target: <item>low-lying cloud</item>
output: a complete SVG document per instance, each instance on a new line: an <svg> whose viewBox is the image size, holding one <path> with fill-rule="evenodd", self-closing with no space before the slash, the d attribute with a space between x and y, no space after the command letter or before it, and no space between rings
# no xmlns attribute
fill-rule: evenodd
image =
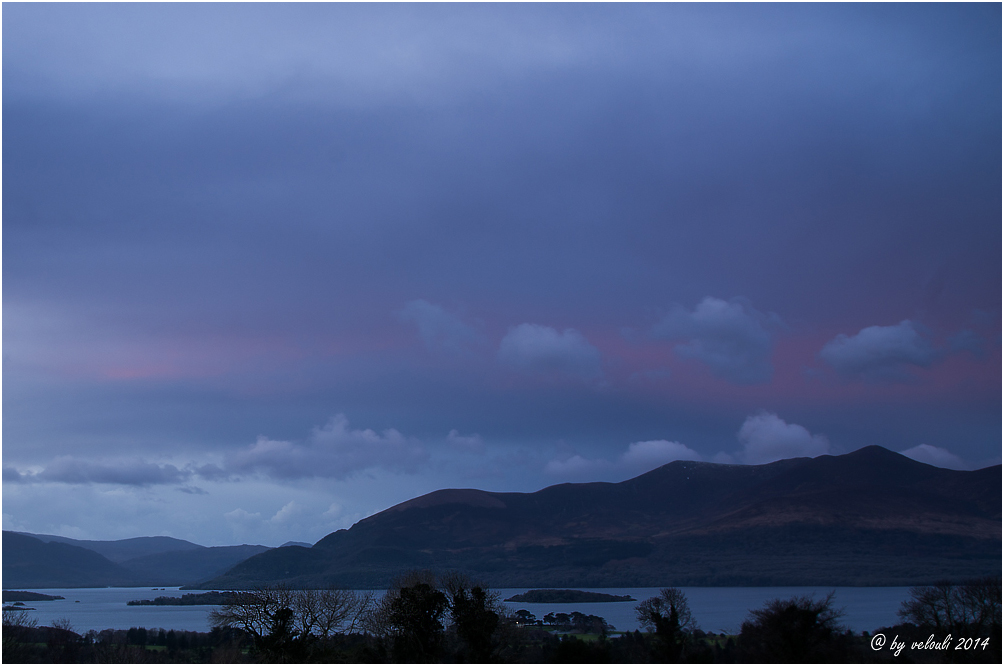
<svg viewBox="0 0 1004 666"><path fill-rule="evenodd" d="M853 336L839 334L819 351L819 357L844 378L899 382L915 379L909 368L928 368L942 357L942 353L936 350L928 338L927 333L920 325L906 319L896 325L866 327Z"/></svg>
<svg viewBox="0 0 1004 666"><path fill-rule="evenodd" d="M418 440L406 437L393 428L378 433L369 429L350 429L346 416L339 414L322 427L315 427L303 442L276 440L261 435L255 443L242 450L225 454L221 465L210 463L184 465L160 464L136 459L88 460L70 456L58 457L39 471L22 471L11 465L3 467L3 482L8 483L59 483L77 485L102 484L132 486L179 485L184 492L201 493L201 489L187 484L197 479L210 482L231 481L257 476L283 481L310 478L344 479L358 472L377 468L393 472L414 473L428 460L429 454ZM477 435L464 437L452 430L447 441L478 451L483 450L484 444Z"/></svg>
<svg viewBox="0 0 1004 666"><path fill-rule="evenodd" d="M186 468L182 469L170 464L158 464L135 459L100 461L83 459L72 456L60 456L40 471L36 472L21 472L12 467L5 467L3 471L3 482L24 483L61 483L78 485L89 484L109 484L133 486L145 486L178 484L186 482L193 476L193 470Z"/></svg>
<svg viewBox="0 0 1004 666"><path fill-rule="evenodd" d="M626 452L621 455L620 462L623 466L650 469L679 460L697 461L702 460L700 454L679 442L663 440L639 441L630 444Z"/></svg>
<svg viewBox="0 0 1004 666"><path fill-rule="evenodd" d="M599 378L602 374L600 352L575 329L569 328L562 333L551 327L535 324L525 323L511 328L501 342L498 354L499 361L522 371L533 374L546 374L559 373L587 379Z"/></svg>
<svg viewBox="0 0 1004 666"><path fill-rule="evenodd" d="M900 452L899 453L916 461L939 467L956 470L966 470L970 468L961 458L943 448L933 446L926 444L922 444Z"/></svg>
<svg viewBox="0 0 1004 666"><path fill-rule="evenodd" d="M337 479L343 479L359 471L374 468L403 472L415 472L428 458L428 454L419 443L406 437L392 427L379 434L369 429L361 430L349 428L347 417L339 413L323 427L314 429L308 439L301 443L259 437L256 443L245 450L226 456L224 466L226 470L236 474L256 473L275 479L289 480L315 477Z"/></svg>
<svg viewBox="0 0 1004 666"><path fill-rule="evenodd" d="M687 340L675 347L676 353L683 358L698 360L708 366L713 375L737 384L755 384L769 381L773 373L770 357L773 346L772 329L784 327L777 315L760 313L745 299L735 298L729 301L707 296L692 312L677 306L653 328L652 333L655 338L670 340Z"/></svg>
<svg viewBox="0 0 1004 666"><path fill-rule="evenodd" d="M599 459L588 459L578 454L550 461L545 467L545 471L550 475L581 480L595 480L597 476L615 474L619 476L635 476L677 460L700 461L703 456L679 442L662 440L632 442L621 455L614 460Z"/></svg>
<svg viewBox="0 0 1004 666"><path fill-rule="evenodd" d="M801 457L814 457L828 453L830 444L824 435L813 435L803 426L796 424L789 424L775 414L763 411L758 414L748 417L736 435L743 447L736 457L744 464L763 464L783 459Z"/></svg>

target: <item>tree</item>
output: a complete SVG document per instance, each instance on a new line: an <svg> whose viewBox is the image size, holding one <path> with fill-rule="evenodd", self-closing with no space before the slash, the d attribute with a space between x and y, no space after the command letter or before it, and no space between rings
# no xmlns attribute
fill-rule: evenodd
<svg viewBox="0 0 1004 666"><path fill-rule="evenodd" d="M251 637L254 649L270 660L281 661L302 655L315 638L326 638L336 632L353 631L372 604L372 595L343 590L296 590L281 585L260 587L250 591L234 592L224 604L210 612L210 622L213 627L243 630Z"/></svg>
<svg viewBox="0 0 1004 666"><path fill-rule="evenodd" d="M457 572L451 572L442 577L442 587L448 596L451 619L459 637L464 642L469 660L478 663L491 661L496 648L496 632L505 613L499 594L488 589L485 585Z"/></svg>
<svg viewBox="0 0 1004 666"><path fill-rule="evenodd" d="M16 663L26 661L31 651L32 637L37 626L37 619L31 616L29 611L5 608L2 612L2 650L4 661Z"/></svg>
<svg viewBox="0 0 1004 666"><path fill-rule="evenodd" d="M659 596L651 598L638 604L635 609L637 618L641 626L650 631L656 631L659 618L666 621L675 609L679 626L683 631L692 632L697 628L685 594L679 588L666 588L661 590Z"/></svg>
<svg viewBox="0 0 1004 666"><path fill-rule="evenodd" d="M810 597L795 597L785 600L773 599L760 609L750 611L748 618L741 625L739 644L745 659L754 662L781 662L785 663L845 661L847 647L842 638L843 627L838 624L841 613L833 608L833 592L820 601Z"/></svg>
<svg viewBox="0 0 1004 666"><path fill-rule="evenodd" d="M524 609L519 609L514 614L517 619L523 624L534 624L536 621L536 616L528 610Z"/></svg>
<svg viewBox="0 0 1004 666"><path fill-rule="evenodd" d="M641 625L656 634L656 655L661 661L678 662L682 660L692 632L697 628L684 593L677 588L665 588L660 591L660 595L642 602L636 606L636 617Z"/></svg>
<svg viewBox="0 0 1004 666"><path fill-rule="evenodd" d="M360 624L363 617L372 605L373 593L359 593L349 590L326 589L328 590L297 590L293 596L292 610L295 614L297 628L301 632L326 638L335 633L353 633Z"/></svg>
<svg viewBox="0 0 1004 666"><path fill-rule="evenodd" d="M952 633L957 636L964 634L972 636L999 636L1001 632L1001 577L985 577L969 581L961 585L944 582L929 586L915 587L910 590L910 598L902 603L898 615L905 620L921 626L929 626L940 632Z"/></svg>
<svg viewBox="0 0 1004 666"><path fill-rule="evenodd" d="M394 641L393 650L396 661L410 661L431 662L438 658L444 630L442 620L448 606L448 600L445 594L427 583L418 583L412 586L401 588L396 596L391 600L388 615L388 622L394 633Z"/></svg>

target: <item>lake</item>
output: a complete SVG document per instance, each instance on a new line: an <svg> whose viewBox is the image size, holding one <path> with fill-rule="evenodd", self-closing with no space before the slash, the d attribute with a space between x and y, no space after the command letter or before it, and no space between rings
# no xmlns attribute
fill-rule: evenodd
<svg viewBox="0 0 1004 666"><path fill-rule="evenodd" d="M683 587L695 619L703 631L736 634L749 610L761 607L769 599L808 595L821 598L831 591L835 592L835 605L845 611L841 622L854 631L872 630L897 623L896 613L909 591L909 587L735 587L729 588ZM180 596L185 593L176 588L157 589L145 588L76 588L72 589L34 589L44 594L65 596L65 600L37 602L25 602L40 625L49 625L57 619L66 618L78 633L95 630L137 627L198 631L209 631L208 614L211 606L127 606L125 602L135 599L152 599L159 596ZM550 612L579 612L603 617L619 631L631 631L639 627L633 611L636 604L659 593L659 588L576 588L590 591L633 596L636 602L550 604L506 603L512 610L527 609L540 619ZM498 589L503 598L526 592L529 588Z"/></svg>

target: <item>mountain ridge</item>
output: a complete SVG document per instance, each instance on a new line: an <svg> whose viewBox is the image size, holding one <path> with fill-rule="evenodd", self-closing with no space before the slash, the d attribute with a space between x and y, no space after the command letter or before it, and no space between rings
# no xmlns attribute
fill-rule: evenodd
<svg viewBox="0 0 1004 666"><path fill-rule="evenodd" d="M499 586L573 585L578 586L782 584L920 584L940 578L978 575L1000 567L1001 511L1001 466L968 473L923 464L874 445L845 455L787 459L763 465L729 465L679 460L620 483L557 484L532 493L491 492L472 489L444 489L402 502L323 538L310 549L293 548L256 555L200 587L216 589L268 582L300 586L381 586L405 568L458 568Z"/></svg>
<svg viewBox="0 0 1004 666"><path fill-rule="evenodd" d="M415 568L459 569L495 585L507 587L713 585L911 585L999 572L1001 560L1001 465L965 472L936 468L874 445L845 455L787 459L762 465L734 465L678 460L622 482L561 483L526 493L447 488L409 499L322 538L314 545L290 542L277 549L250 545L207 547L171 537L140 537L115 541L87 541L49 535L4 532L4 587L83 587L113 585L180 585L192 589L231 589L273 581L298 586L382 587L403 570Z"/></svg>

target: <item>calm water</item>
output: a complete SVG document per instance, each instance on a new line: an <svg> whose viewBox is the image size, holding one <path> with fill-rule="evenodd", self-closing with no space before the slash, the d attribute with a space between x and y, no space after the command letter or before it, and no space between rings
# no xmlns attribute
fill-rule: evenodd
<svg viewBox="0 0 1004 666"><path fill-rule="evenodd" d="M696 621L704 631L735 634L748 611L760 607L771 598L810 595L820 598L834 590L836 607L844 609L843 623L856 632L895 624L900 603L907 598L909 587L809 587L709 588L683 588ZM88 588L84 589L33 589L44 594L65 596L65 600L41 602L25 602L41 625L48 625L58 618L67 618L76 632L137 627L200 631L209 631L208 614L211 606L127 606L125 602L135 599L152 599L158 596L180 596L185 593L176 588L159 589L143 588ZM638 629L634 613L636 603L658 594L660 588L580 588L590 591L633 596L637 602L562 604L507 603L512 610L527 609L541 619L549 612L580 612L603 617L619 631ZM530 588L500 589L503 598L525 592Z"/></svg>

